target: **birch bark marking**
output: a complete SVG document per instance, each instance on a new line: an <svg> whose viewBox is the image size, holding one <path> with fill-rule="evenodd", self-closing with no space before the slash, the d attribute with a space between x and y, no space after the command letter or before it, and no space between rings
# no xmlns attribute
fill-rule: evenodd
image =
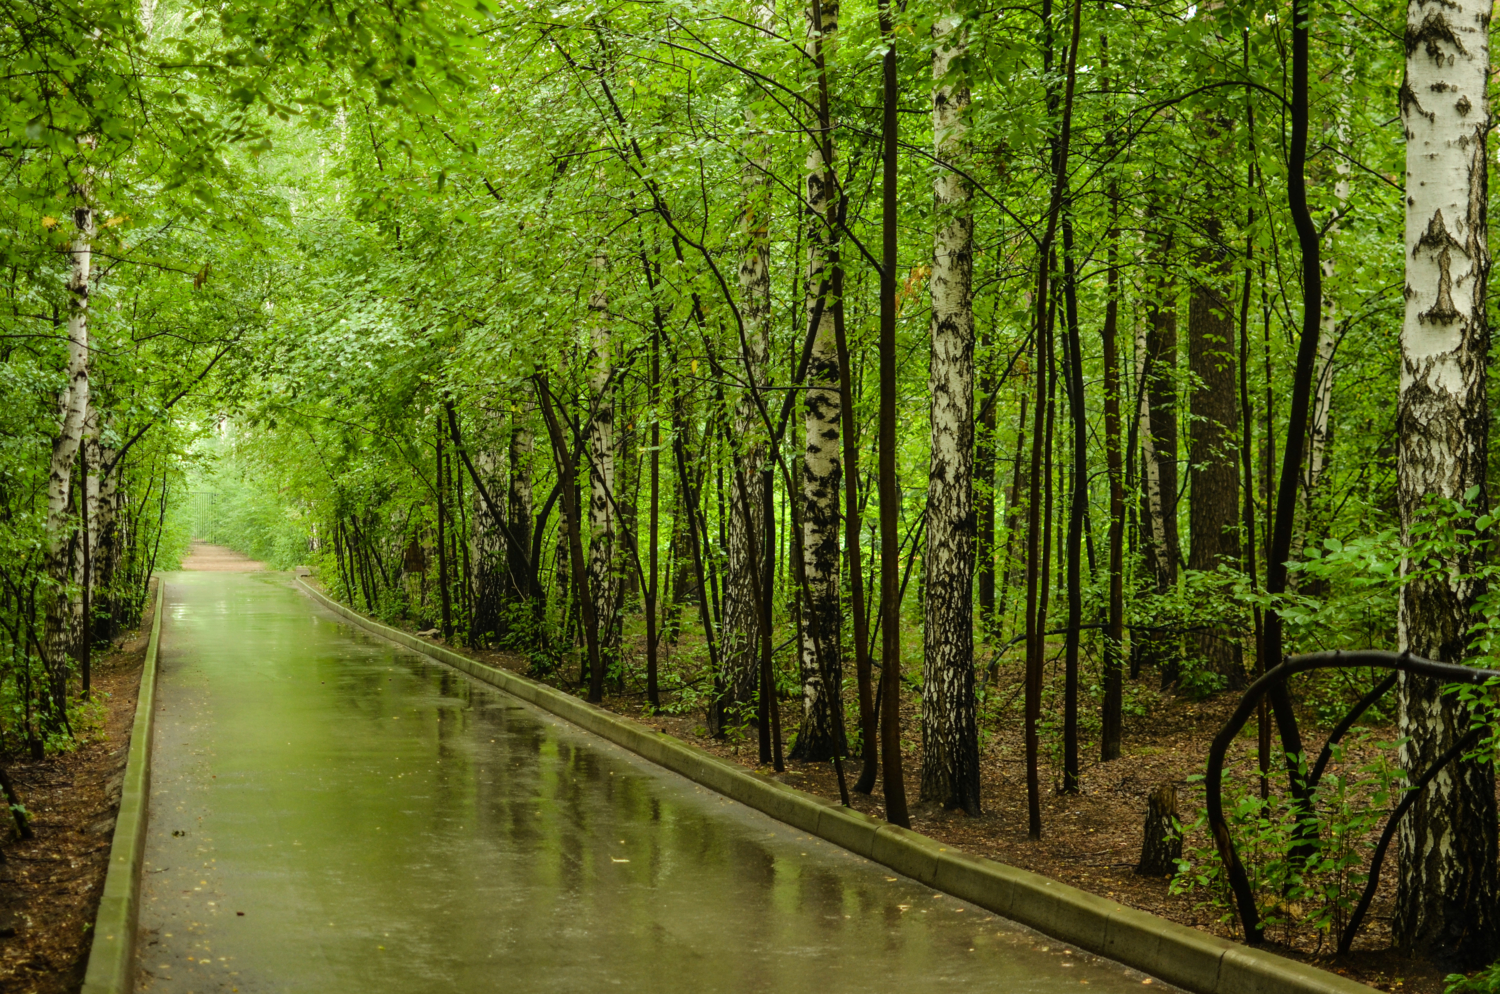
<svg viewBox="0 0 1500 994"><path fill-rule="evenodd" d="M588 440L590 479L588 580L599 630L600 659L607 670L615 658L618 646L617 580L615 558L615 517L612 499L615 485L615 460L611 384L613 343L608 313L609 302L606 284L607 257L601 248L593 257L591 265L596 272L596 283L588 303L591 319L591 345L590 358L593 368L590 385L592 415Z"/></svg>
<svg viewBox="0 0 1500 994"><path fill-rule="evenodd" d="M71 558L68 539L75 525L68 508L73 467L83 436L85 417L89 401L89 305L92 243L95 231L94 212L87 204L88 191L83 185L75 185L72 191L81 204L74 209L75 236L70 248L71 262L67 287L68 297L66 382L57 394L59 429L53 441L47 490L46 549L47 572L53 587L47 601L45 624L46 662L53 668L54 694L62 694L66 675L73 614L63 590L69 580Z"/></svg>
<svg viewBox="0 0 1500 994"><path fill-rule="evenodd" d="M759 518L762 504L764 445L760 443L761 421L747 383L735 410L735 431L740 447L735 469L741 478L733 487L737 496L742 486L749 504L735 497L730 503L723 633L725 705L746 712L756 697L760 608L753 596L751 550L764 548ZM745 203L741 222L744 251L738 271L746 347L738 372L764 391L769 346L770 276L769 264L770 146L753 101L757 87L750 87L745 114L748 136L741 183ZM757 24L767 32L774 32L774 4L756 4L752 10Z"/></svg>
<svg viewBox="0 0 1500 994"><path fill-rule="evenodd" d="M504 542L496 522L478 489L474 488L471 496L469 550L474 573L475 605L471 634L478 644L484 644L499 634L501 593L504 587L503 568ZM491 444L473 445L472 457L475 469L484 479L486 488L494 492L500 473L498 453Z"/></svg>
<svg viewBox="0 0 1500 994"><path fill-rule="evenodd" d="M968 184L959 173L941 167L934 180L934 198L939 227L935 238L930 288L932 305L930 377L931 454L926 524L926 572L922 722L923 754L920 791L922 801L980 814L979 755L974 696L972 595L974 564L973 448L974 322L972 303L973 225ZM953 63L964 56L968 33L957 15L948 14L934 22L933 81L934 154L940 164L957 163L963 153L969 90Z"/></svg>
<svg viewBox="0 0 1500 994"><path fill-rule="evenodd" d="M833 139L830 122L824 120L810 147L805 168L807 238L806 313L815 333L806 373L804 400L805 445L801 483L803 503L802 554L808 591L800 642L800 658L803 692L803 719L794 756L805 759L812 740L826 741L834 748L842 747L842 729L835 724L840 712L833 697L839 693L841 680L841 610L838 541L841 458L839 369L831 284L838 248L830 214L836 182L833 172ZM809 9L808 53L819 66L831 54L838 28L838 4L816 0Z"/></svg>
<svg viewBox="0 0 1500 994"><path fill-rule="evenodd" d="M1399 413L1398 494L1404 541L1429 496L1460 500L1471 487L1479 488L1478 507L1485 503L1488 414L1485 372L1489 337L1485 306L1488 273L1486 155L1489 3L1484 0L1412 0L1407 7L1406 80L1399 97L1406 138L1406 275ZM1494 772L1489 763L1456 761L1437 774L1399 828L1399 874L1393 930L1397 944L1412 954L1440 958L1464 967L1489 961L1496 936L1497 850ZM1417 578L1404 587L1398 609L1398 638L1402 649L1445 662L1463 659L1470 609L1479 589L1466 578L1475 564L1462 555L1443 576ZM1467 728L1467 720L1435 682L1401 674L1397 685L1401 764L1416 777Z"/></svg>

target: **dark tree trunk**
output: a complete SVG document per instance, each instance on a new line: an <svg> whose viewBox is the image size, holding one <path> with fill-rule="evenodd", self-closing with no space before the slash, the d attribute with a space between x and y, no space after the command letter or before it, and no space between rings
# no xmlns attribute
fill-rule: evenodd
<svg viewBox="0 0 1500 994"><path fill-rule="evenodd" d="M447 431L441 411L437 416L435 479L437 514L437 542L439 582L441 605L442 635L446 641L452 637L452 615L449 585L448 552L445 539L446 493L448 486L444 455L444 437Z"/></svg>
<svg viewBox="0 0 1500 994"><path fill-rule="evenodd" d="M974 463L974 497L976 505L976 563L980 625L980 629L986 638L992 637L1002 619L997 616L996 537L997 411L998 403L990 400L983 405L976 427L976 441ZM979 350L982 366L979 393L981 398L991 399L996 389L991 351L993 338L987 326L979 337Z"/></svg>
<svg viewBox="0 0 1500 994"><path fill-rule="evenodd" d="M1194 379L1190 401L1190 532L1189 569L1212 572L1222 564L1237 569L1241 564L1239 528L1239 478L1236 449L1239 443L1238 380L1235 357L1235 333L1231 305L1225 292L1229 261L1221 246L1212 243L1200 256L1201 273L1191 289L1189 311L1189 370ZM1246 682L1238 643L1223 629L1192 634L1198 655L1233 688L1242 688ZM1208 224L1209 237L1216 240L1218 224Z"/></svg>
<svg viewBox="0 0 1500 994"><path fill-rule="evenodd" d="M1104 371L1104 404L1106 459L1109 479L1108 578L1107 626L1103 656L1104 696L1101 719L1101 760L1110 761L1120 757L1122 730L1124 603L1124 542L1126 519L1121 412L1121 382L1118 351L1119 271L1119 197L1117 183L1111 178L1108 188L1110 207L1110 226L1108 231L1106 308L1102 331Z"/></svg>
<svg viewBox="0 0 1500 994"><path fill-rule="evenodd" d="M1064 717L1063 740L1064 754L1062 792L1070 794L1079 792L1078 708L1080 629L1082 622L1082 540L1088 489L1087 431L1082 367L1072 220L1066 213L1063 220L1063 285L1065 320L1064 367L1071 428L1072 483L1066 538L1065 578L1067 598L1064 673Z"/></svg>
<svg viewBox="0 0 1500 994"><path fill-rule="evenodd" d="M1178 873L1177 861L1182 857L1183 844L1177 816L1176 790L1172 784L1163 784L1149 795L1141 856L1135 871L1138 875L1154 877L1168 877Z"/></svg>
<svg viewBox="0 0 1500 994"><path fill-rule="evenodd" d="M881 554L882 674L883 707L881 737L884 797L887 821L909 828L900 743L900 613L898 516L900 496L897 485L896 421L897 417L896 322L897 211L898 74L891 0L880 0L880 28L886 40L883 59L882 186L882 225L883 245L880 284L879 360L880 406L879 431L879 473Z"/></svg>
<svg viewBox="0 0 1500 994"><path fill-rule="evenodd" d="M1141 538L1148 583L1155 593L1164 595L1176 587L1180 548L1177 523L1178 474L1177 469L1178 430L1177 425L1177 306L1175 289L1167 268L1171 240L1160 230L1153 232L1152 268L1155 272L1146 297L1146 345L1143 366L1146 415L1141 438L1142 457ZM1179 676L1178 639L1168 635L1144 633L1138 642L1133 669L1137 674L1141 665L1155 665L1163 689L1175 687Z"/></svg>
<svg viewBox="0 0 1500 994"><path fill-rule="evenodd" d="M872 792L878 776L878 716L876 712L869 625L868 597L863 570L860 494L858 486L858 438L854 413L851 363L844 319L842 267L837 267L833 275L835 304L834 318L840 375L845 519L845 551L849 580L856 669L856 685L862 746L862 769L854 789L867 795Z"/></svg>
<svg viewBox="0 0 1500 994"><path fill-rule="evenodd" d="M545 377L537 377L536 390L553 451L562 494L567 530L568 559L577 588L577 602L583 625L587 657L589 681L588 699L590 703L602 702L605 673L601 656L599 624L585 562L582 540L582 503L576 477L576 464L553 408L549 387Z"/></svg>

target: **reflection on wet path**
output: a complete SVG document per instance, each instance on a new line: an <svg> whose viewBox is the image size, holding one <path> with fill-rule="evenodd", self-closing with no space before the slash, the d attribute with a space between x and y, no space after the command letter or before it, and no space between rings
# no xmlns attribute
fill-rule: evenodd
<svg viewBox="0 0 1500 994"><path fill-rule="evenodd" d="M590 992L611 989L654 992L1033 991L1140 989L1142 976L1052 942L751 811L422 657L345 626L272 574L182 573L168 576L143 903L139 990L178 992Z"/></svg>

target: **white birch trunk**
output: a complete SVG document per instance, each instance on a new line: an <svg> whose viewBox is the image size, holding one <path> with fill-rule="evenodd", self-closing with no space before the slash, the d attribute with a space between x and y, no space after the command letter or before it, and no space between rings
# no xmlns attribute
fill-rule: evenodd
<svg viewBox="0 0 1500 994"><path fill-rule="evenodd" d="M471 485L470 538L470 561L473 574L475 597L473 632L476 637L486 640L504 633L501 605L509 592L505 574L505 541L491 510L477 487ZM471 448L470 458L490 497L498 501L503 478L500 455L495 444L485 441ZM500 420L500 415L490 414L491 425Z"/></svg>
<svg viewBox="0 0 1500 994"><path fill-rule="evenodd" d="M598 624L601 661L607 667L615 660L619 643L619 627L615 549L616 514L613 502L615 491L615 462L612 389L611 381L613 341L608 313L609 303L606 280L607 257L601 247L592 260L592 267L596 272L596 284L588 303L591 314L591 405L593 413L588 442L590 475L588 578Z"/></svg>
<svg viewBox="0 0 1500 994"><path fill-rule="evenodd" d="M735 416L736 436L741 447L727 533L728 544L723 628L724 708L742 710L748 718L758 682L760 609L754 598L750 558L752 545L764 560L762 515L763 479L760 470L766 455L762 420L747 385L740 397ZM769 348L768 329L770 310L769 227L771 150L757 111L748 105L745 112L748 136L742 182L745 207L742 222L744 249L739 272L740 302L745 338L742 360L735 372L764 391ZM774 3L756 4L752 10L758 26L768 31L774 31ZM760 88L752 87L746 98L753 100Z"/></svg>
<svg viewBox="0 0 1500 994"><path fill-rule="evenodd" d="M1486 508L1487 409L1487 191L1486 150L1490 4L1485 0L1411 0L1407 8L1406 81L1399 96L1406 139L1406 306L1401 338L1398 498L1405 541L1431 496L1461 501L1470 488L1479 488L1474 509ZM1393 931L1396 944L1412 954L1475 966L1491 960L1496 939L1497 825L1494 773L1490 763L1457 761L1437 775L1404 818L1399 829L1399 874ZM1438 574L1415 577L1403 587L1397 616L1400 648L1437 660L1462 661L1478 585L1471 579L1478 556L1459 549ZM1435 681L1403 675L1397 684L1401 763L1416 778L1468 728L1468 718Z"/></svg>
<svg viewBox="0 0 1500 994"><path fill-rule="evenodd" d="M1145 511L1140 524L1143 543L1147 548L1160 548L1164 541L1163 511L1160 474L1156 456L1156 444L1151 428L1151 401L1149 391L1139 388L1138 433L1141 449L1141 476L1142 498ZM1139 385L1148 373L1147 335L1145 325L1139 324L1136 333L1136 381Z"/></svg>
<svg viewBox="0 0 1500 994"><path fill-rule="evenodd" d="M81 496L83 508L81 516L86 523L89 554L86 567L82 540L74 543L74 574L79 585L88 587L91 613L97 613L99 606L99 594L97 581L100 571L99 547L101 496L101 415L91 398L85 414L83 436L79 445L84 456L83 476ZM83 601L81 596L73 605L73 624L80 638L87 637L86 620L82 613Z"/></svg>
<svg viewBox="0 0 1500 994"><path fill-rule="evenodd" d="M72 565L71 542L77 524L68 506L73 468L82 439L89 402L89 303L94 213L90 206L78 206L74 212L76 234L71 246L71 262L68 283L67 354L66 381L57 394L58 430L52 444L47 491L46 550L47 572L52 588L47 599L43 640L47 660L58 684L54 692L60 692L72 639L76 607L66 595ZM75 197L87 198L86 189L74 188Z"/></svg>
<svg viewBox="0 0 1500 994"><path fill-rule="evenodd" d="M942 165L963 166L967 126L964 115L971 99L966 80L950 72L967 49L967 30L957 15L947 14L934 22L933 91L934 156L940 164L933 186L937 223L930 283L931 303L930 414L931 448L926 530L921 795L922 801L980 814L979 756L974 691L972 599L974 556L973 454L974 322L972 302L973 222L968 181Z"/></svg>
<svg viewBox="0 0 1500 994"><path fill-rule="evenodd" d="M800 478L803 506L801 554L809 594L801 617L800 660L803 694L803 718L793 756L800 759L829 758L842 746L841 709L837 696L841 690L841 639L842 611L840 595L839 498L842 463L841 455L839 370L831 293L826 293L837 258L837 240L832 227L836 183L832 160L833 138L820 132L814 135L806 160L805 185L807 236L806 311L809 324L817 323L805 381L804 404L805 448ZM832 0L821 2L822 36L817 33L809 6L807 50L810 59L831 58L837 37L838 4Z"/></svg>

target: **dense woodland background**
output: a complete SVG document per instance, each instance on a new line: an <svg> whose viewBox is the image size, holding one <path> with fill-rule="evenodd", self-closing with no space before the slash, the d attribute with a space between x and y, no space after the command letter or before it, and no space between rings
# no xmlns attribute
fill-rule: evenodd
<svg viewBox="0 0 1500 994"><path fill-rule="evenodd" d="M908 803L981 812L979 755L1000 732L1024 728L1031 771L1030 831L1045 839L1038 796L1078 788L1080 770L1131 750L1124 728L1167 695L1207 698L1240 691L1286 652L1409 647L1448 659L1489 659L1485 398L1488 7L1458 4L1087 2L540 3L70 4L0 0L0 207L5 297L0 310L0 740L9 751L64 750L90 727L89 654L139 613L149 572L174 565L192 533L283 567L307 563L329 591L367 612L467 645L523 652L535 675L667 713L702 715L701 734L756 741L765 763L838 761L849 790L880 790L890 818L904 822ZM1446 696L1425 739L1405 681L1361 719L1404 746L1396 760L1337 784L1379 802L1322 869L1287 854L1306 841L1265 709L1254 761L1232 779L1236 833L1277 870L1256 878L1266 903L1327 930L1344 921L1380 818L1471 713ZM1403 895L1470 886L1396 930L1406 948L1478 966L1496 955L1495 787L1486 754L1456 764L1473 793L1433 786L1432 809L1401 835ZM1460 105L1468 227L1453 220L1429 288L1417 264L1444 228L1409 221L1407 143L1416 117L1447 126L1410 85L1420 59L1480 81ZM1449 488L1423 485L1402 460L1431 442L1403 392L1403 336L1428 290L1439 298L1422 320L1463 325L1465 457ZM1349 667L1297 677L1289 700L1310 727L1331 727L1387 674ZM1434 649L1415 606L1398 636L1398 603L1414 576L1450 578L1463 629ZM1425 835L1454 828L1475 840L1463 866L1416 867ZM1185 861L1181 884L1226 897L1211 858ZM901 753L920 756L920 780L901 789Z"/></svg>

